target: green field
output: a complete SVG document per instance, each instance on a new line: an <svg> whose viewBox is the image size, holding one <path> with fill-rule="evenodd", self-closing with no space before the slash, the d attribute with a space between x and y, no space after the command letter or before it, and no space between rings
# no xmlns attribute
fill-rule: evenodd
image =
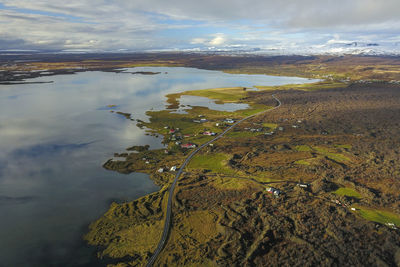
<svg viewBox="0 0 400 267"><path fill-rule="evenodd" d="M338 153L331 152L330 149L325 148L316 146L312 148L314 149L314 150L330 159L331 159L338 162L343 162L350 161L350 158L347 157L342 154Z"/></svg>
<svg viewBox="0 0 400 267"><path fill-rule="evenodd" d="M239 138L249 137L253 137L261 135L263 135L263 132L259 132L241 131L232 131L228 133L227 132L226 137Z"/></svg>
<svg viewBox="0 0 400 267"><path fill-rule="evenodd" d="M296 161L293 163L297 164L309 166L311 165L311 162L306 160L300 160Z"/></svg>
<svg viewBox="0 0 400 267"><path fill-rule="evenodd" d="M217 154L212 154L210 155L206 154L198 155L194 156L188 166L188 169L207 169L212 171L213 172L224 174L234 174L235 172L233 169L229 168L226 164L230 157L229 155L221 153L215 153Z"/></svg>
<svg viewBox="0 0 400 267"><path fill-rule="evenodd" d="M294 90L311 91L325 89L339 88L343 87L347 87L347 84L340 82L334 82L324 81L322 82L311 83L301 84L292 84L276 86L255 86L257 89L262 90L270 91L281 90L288 90L292 89Z"/></svg>
<svg viewBox="0 0 400 267"><path fill-rule="evenodd" d="M298 145L294 148L298 151L301 152L308 152L312 151L312 148L310 146L306 145Z"/></svg>
<svg viewBox="0 0 400 267"><path fill-rule="evenodd" d="M360 206L355 206L359 211L360 216L370 221L372 221L384 224L389 223L394 223L395 225L400 227L400 216L394 213L387 211L375 209L368 208Z"/></svg>
<svg viewBox="0 0 400 267"><path fill-rule="evenodd" d="M262 123L263 127L267 127L272 130L275 130L278 126L278 124L274 123L263 123L263 125Z"/></svg>
<svg viewBox="0 0 400 267"><path fill-rule="evenodd" d="M217 102L238 102L241 98L245 97L247 93L243 88L244 87L234 87L232 88L216 88L199 90L189 91L182 93L182 95L188 95L206 97L211 99L218 100Z"/></svg>
<svg viewBox="0 0 400 267"><path fill-rule="evenodd" d="M352 188L348 188L344 187L345 188L340 188L335 191L334 194L346 196L357 198L361 198L363 196Z"/></svg>

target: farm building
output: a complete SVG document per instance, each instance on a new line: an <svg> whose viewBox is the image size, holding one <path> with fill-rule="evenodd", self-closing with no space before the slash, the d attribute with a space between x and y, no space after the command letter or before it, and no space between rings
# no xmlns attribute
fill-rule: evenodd
<svg viewBox="0 0 400 267"><path fill-rule="evenodd" d="M188 144L183 144L182 143L181 148L196 148L197 146L197 145L192 143L186 143Z"/></svg>
<svg viewBox="0 0 400 267"><path fill-rule="evenodd" d="M268 187L267 189L266 187L266 191L271 194L272 194L277 197L281 194L281 191L278 189L272 187Z"/></svg>

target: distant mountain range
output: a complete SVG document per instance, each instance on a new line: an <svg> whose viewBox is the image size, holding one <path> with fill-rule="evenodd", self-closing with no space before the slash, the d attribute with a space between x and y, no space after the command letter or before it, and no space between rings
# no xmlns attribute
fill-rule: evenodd
<svg viewBox="0 0 400 267"><path fill-rule="evenodd" d="M202 53L233 54L246 54L269 55L343 55L347 54L356 55L400 55L400 42L390 43L387 42L383 43L350 41L331 41L326 44L320 45L315 45L291 47L290 48L282 46L250 47L239 45L229 45L221 47L195 47L184 49L163 49L139 51L129 50L117 50L113 51L93 50L69 50L53 51L25 50L0 50L0 55L9 54L38 54L42 53L47 54L75 54L98 53L120 53L151 52Z"/></svg>
<svg viewBox="0 0 400 267"><path fill-rule="evenodd" d="M237 53L256 54L281 55L319 55L323 54L332 55L343 55L347 54L358 55L400 55L400 42L394 43L357 42L355 41L347 42L339 41L337 42L329 42L328 44L286 48L287 47L256 47L248 49L241 47L230 46L221 48L211 47L205 49L197 48L185 50L186 51L226 53L227 54L239 54Z"/></svg>

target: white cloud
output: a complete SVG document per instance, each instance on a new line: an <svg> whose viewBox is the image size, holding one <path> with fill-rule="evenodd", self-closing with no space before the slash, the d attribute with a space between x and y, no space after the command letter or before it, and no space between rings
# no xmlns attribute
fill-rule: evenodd
<svg viewBox="0 0 400 267"><path fill-rule="evenodd" d="M210 39L209 45L214 46L220 46L225 44L226 42L227 41L225 36L221 34L217 34L211 41Z"/></svg>
<svg viewBox="0 0 400 267"><path fill-rule="evenodd" d="M200 45L216 47L226 45L228 40L227 41L227 37L223 34L222 33L219 33L208 36L207 38L194 38L189 42L192 44L196 45Z"/></svg>

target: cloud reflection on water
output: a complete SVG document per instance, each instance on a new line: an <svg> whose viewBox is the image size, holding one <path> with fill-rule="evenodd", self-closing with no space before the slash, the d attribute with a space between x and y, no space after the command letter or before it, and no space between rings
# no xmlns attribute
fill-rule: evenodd
<svg viewBox="0 0 400 267"><path fill-rule="evenodd" d="M152 109L162 109L165 105L165 94L187 90L218 87L265 85L310 82L306 79L255 75L235 75L212 71L182 68L135 68L134 71L160 71L160 75L134 75L125 73L93 72L85 72L74 75L65 75L53 76L54 84L31 84L7 86L0 85L0 212L4 215L0 221L0 257L7 266L27 265L41 261L46 258L41 249L52 247L53 254L47 259L56 265L65 265L73 257L84 262L90 259L85 253L75 254L84 227L104 212L112 199L132 200L158 189L145 174L124 175L102 169L102 164L116 152L120 152L133 145L149 144L154 148L162 147L160 139L145 135L145 131L135 126L135 122L123 118L119 119L107 109L107 105L117 105L118 111L132 113L132 118L146 120L145 111Z"/></svg>

